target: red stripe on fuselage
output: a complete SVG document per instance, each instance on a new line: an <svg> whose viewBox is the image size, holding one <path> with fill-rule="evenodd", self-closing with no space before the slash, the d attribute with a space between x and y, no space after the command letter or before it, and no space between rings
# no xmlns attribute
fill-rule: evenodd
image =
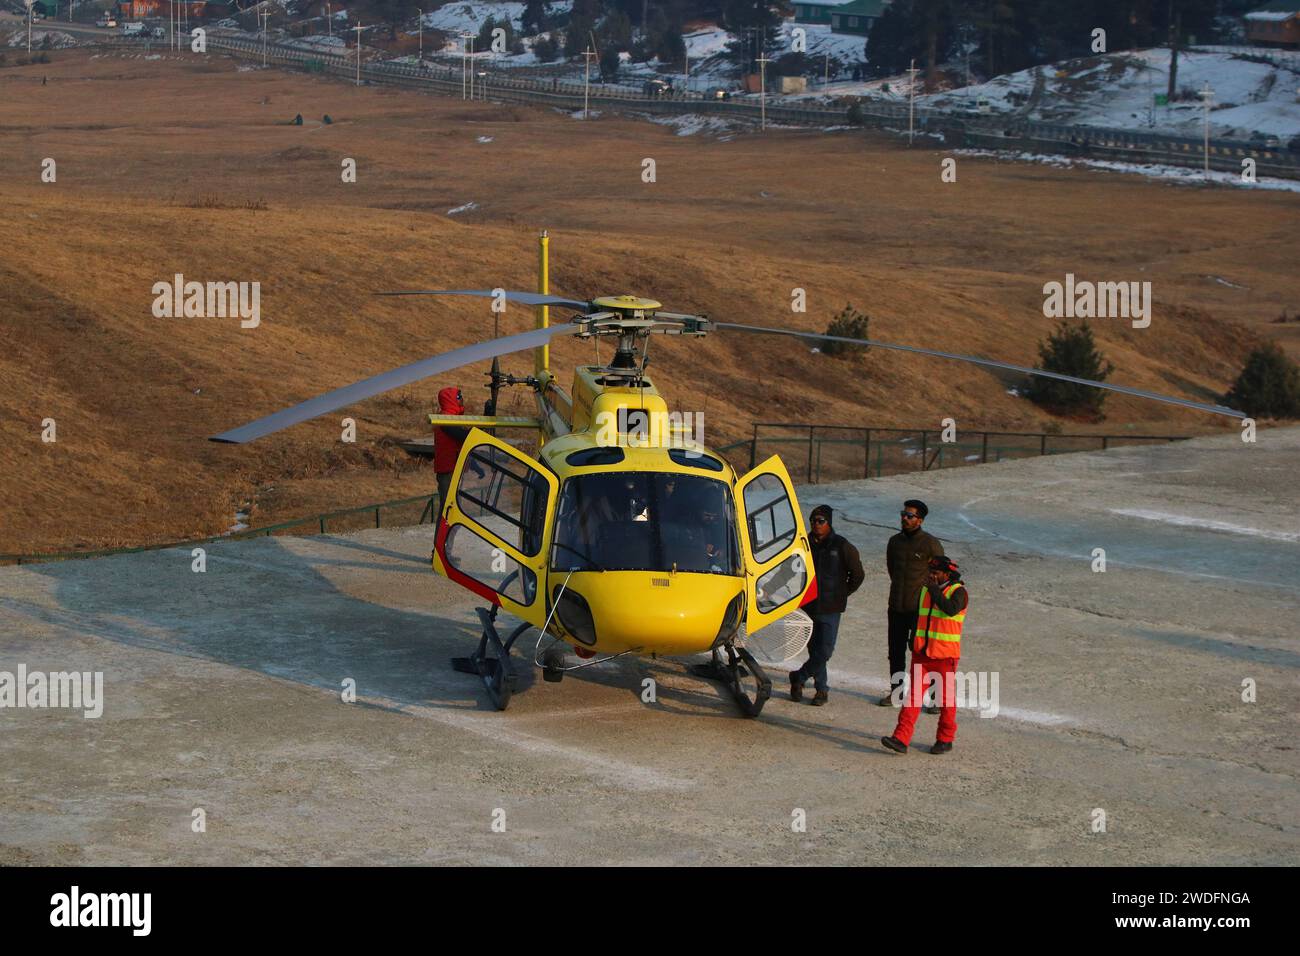
<svg viewBox="0 0 1300 956"><path fill-rule="evenodd" d="M500 606L500 596L496 591L473 579L456 569L448 559L445 549L445 542L451 527L444 517L440 517L440 521L435 543L435 548L446 571L449 579L495 605Z"/></svg>

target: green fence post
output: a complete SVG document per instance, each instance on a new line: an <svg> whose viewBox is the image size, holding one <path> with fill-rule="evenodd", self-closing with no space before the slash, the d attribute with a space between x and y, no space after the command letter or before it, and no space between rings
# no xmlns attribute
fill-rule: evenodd
<svg viewBox="0 0 1300 956"><path fill-rule="evenodd" d="M871 429L865 429L864 454L864 479L870 478L870 451Z"/></svg>
<svg viewBox="0 0 1300 956"><path fill-rule="evenodd" d="M988 463L988 433L986 430L982 435L982 459L981 463Z"/></svg>
<svg viewBox="0 0 1300 956"><path fill-rule="evenodd" d="M1047 434L1043 433L1040 437L1040 455L1047 455Z"/></svg>
<svg viewBox="0 0 1300 956"><path fill-rule="evenodd" d="M921 466L920 470L926 470L926 459L928 451L928 435L926 431L922 429L921 436L921 452L920 456L921 460Z"/></svg>
<svg viewBox="0 0 1300 956"><path fill-rule="evenodd" d="M808 482L813 484L812 466L813 468L813 438L814 426L810 425L808 435L808 447L806 473Z"/></svg>

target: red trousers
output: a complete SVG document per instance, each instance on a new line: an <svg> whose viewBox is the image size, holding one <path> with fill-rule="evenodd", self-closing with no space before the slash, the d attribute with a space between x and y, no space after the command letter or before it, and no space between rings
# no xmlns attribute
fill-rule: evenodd
<svg viewBox="0 0 1300 956"><path fill-rule="evenodd" d="M959 658L934 659L914 652L912 656L912 671L910 685L895 729L892 736L904 744L910 743L927 685L927 674L938 674L937 698L940 708L936 742L953 742L957 728L954 674Z"/></svg>

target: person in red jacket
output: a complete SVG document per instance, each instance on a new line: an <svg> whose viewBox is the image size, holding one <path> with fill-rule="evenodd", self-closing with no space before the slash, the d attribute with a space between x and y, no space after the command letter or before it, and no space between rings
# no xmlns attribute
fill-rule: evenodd
<svg viewBox="0 0 1300 956"><path fill-rule="evenodd" d="M920 593L917 621L913 631L912 676L908 690L908 698L901 711L893 734L880 740L891 751L906 754L918 718L928 676L935 673L939 680L940 715L935 744L929 749L932 754L950 753L957 728L955 701L955 673L960 657L962 631L968 606L968 595L956 563L942 555L931 559L926 582Z"/></svg>
<svg viewBox="0 0 1300 956"><path fill-rule="evenodd" d="M445 503L453 473L465 440L470 428L454 426L437 426L434 430L434 463L439 499L439 508ZM465 407L461 390L457 387L448 387L440 390L438 394L439 410L440 414L461 415L465 413Z"/></svg>

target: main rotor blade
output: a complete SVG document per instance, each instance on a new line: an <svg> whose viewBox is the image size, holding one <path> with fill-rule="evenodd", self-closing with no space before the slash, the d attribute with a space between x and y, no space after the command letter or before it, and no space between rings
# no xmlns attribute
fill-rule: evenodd
<svg viewBox="0 0 1300 956"><path fill-rule="evenodd" d="M326 393L214 437L209 440L227 443L241 443L253 440L404 385L470 364L548 344L555 336L578 333L580 327L566 322L542 329L537 329L471 345L401 367Z"/></svg>
<svg viewBox="0 0 1300 956"><path fill-rule="evenodd" d="M582 311L589 311L591 303L546 294L504 290L503 295L506 300L530 306L553 305L572 308ZM494 297L493 290L408 290L406 291L390 291L373 293L380 296L429 295L459 295L485 297Z"/></svg>
<svg viewBox="0 0 1300 956"><path fill-rule="evenodd" d="M1243 419L1248 417L1245 413L1223 406L1192 401L1125 386L1086 379L1041 369L1021 366L995 360L873 340L851 338L816 333L722 322L716 322L717 327L752 332L786 335L803 338L858 344L955 360L1005 370L1079 384L1193 409Z"/></svg>

